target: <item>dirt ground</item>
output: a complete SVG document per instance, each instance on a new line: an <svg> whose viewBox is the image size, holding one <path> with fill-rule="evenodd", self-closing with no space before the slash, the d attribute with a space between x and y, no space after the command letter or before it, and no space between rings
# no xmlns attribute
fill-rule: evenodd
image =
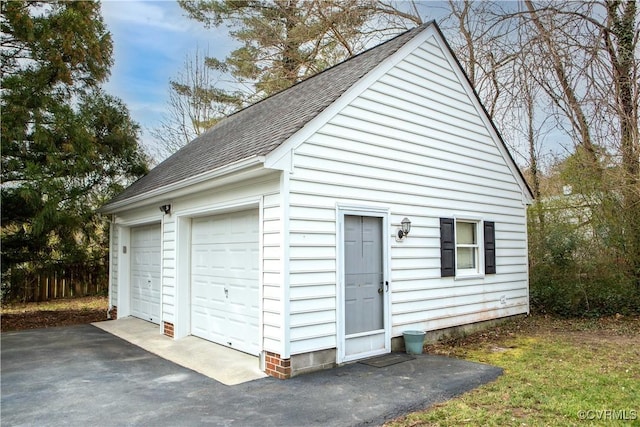
<svg viewBox="0 0 640 427"><path fill-rule="evenodd" d="M83 324L107 320L106 314L108 306L108 301L106 297L85 297L36 303L18 304L13 304L2 307L0 316L1 332L11 331Z"/></svg>
<svg viewBox="0 0 640 427"><path fill-rule="evenodd" d="M424 346L427 353L451 356L461 356L461 350L470 344L483 345L497 345L517 336L538 336L543 335L562 336L564 340L580 343L595 343L610 342L622 345L635 345L640 334L640 316L636 315L624 316L620 315L598 318L558 318L550 316L533 315L516 318L489 329L464 336L458 336Z"/></svg>

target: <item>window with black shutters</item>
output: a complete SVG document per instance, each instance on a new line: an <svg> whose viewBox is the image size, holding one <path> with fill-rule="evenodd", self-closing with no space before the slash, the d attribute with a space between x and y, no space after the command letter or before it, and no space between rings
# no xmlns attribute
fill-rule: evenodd
<svg viewBox="0 0 640 427"><path fill-rule="evenodd" d="M441 277L453 277L476 276L486 274L496 274L495 222L487 221L448 218L440 218L440 236L441 270Z"/></svg>

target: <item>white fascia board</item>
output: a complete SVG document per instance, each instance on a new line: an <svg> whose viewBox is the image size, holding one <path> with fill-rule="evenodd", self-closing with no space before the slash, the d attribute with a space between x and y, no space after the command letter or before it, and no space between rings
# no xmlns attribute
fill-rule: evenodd
<svg viewBox="0 0 640 427"><path fill-rule="evenodd" d="M149 200L177 191L182 190L194 185L223 176L238 172L256 165L264 164L265 160L265 156L252 156L210 171L205 172L188 178L127 199L117 202L105 205L99 211L103 213L116 213L121 211L143 206L149 202Z"/></svg>
<svg viewBox="0 0 640 427"><path fill-rule="evenodd" d="M308 139L324 125L391 69L422 44L427 39L435 34L435 25L430 25L390 56L375 67L341 95L336 100L278 147L266 155L265 167L293 172L293 160L286 158L301 144Z"/></svg>
<svg viewBox="0 0 640 427"><path fill-rule="evenodd" d="M274 169L283 171L291 173L293 170L293 150L289 149L282 154L278 157L270 157L270 154L267 155L267 159L265 161L265 168Z"/></svg>

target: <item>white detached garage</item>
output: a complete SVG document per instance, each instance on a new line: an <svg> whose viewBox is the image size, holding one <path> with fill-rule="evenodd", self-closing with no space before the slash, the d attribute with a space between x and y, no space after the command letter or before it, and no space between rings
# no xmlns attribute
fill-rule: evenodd
<svg viewBox="0 0 640 427"><path fill-rule="evenodd" d="M528 312L526 208L533 196L435 23L429 22L232 115L174 154L107 204L102 210L112 215L110 302L118 317L134 316L159 324L159 332L177 339L192 335L259 357L266 373L280 378L392 351L405 329L420 329L437 334L447 329Z"/></svg>

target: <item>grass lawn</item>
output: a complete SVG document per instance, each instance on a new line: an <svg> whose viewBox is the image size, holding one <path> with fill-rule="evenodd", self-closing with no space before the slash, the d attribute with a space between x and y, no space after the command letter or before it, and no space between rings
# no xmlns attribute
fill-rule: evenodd
<svg viewBox="0 0 640 427"><path fill-rule="evenodd" d="M0 316L1 332L9 331L80 324L106 320L106 313L108 306L108 297L82 297L84 298L64 299L35 303L2 305Z"/></svg>
<svg viewBox="0 0 640 427"><path fill-rule="evenodd" d="M497 380L454 399L421 412L417 412L391 422L386 426L458 426L462 425L505 426L640 425L640 317L619 317L600 319L581 319L563 320L533 316L508 322L494 329L427 347L429 352L492 364L504 368L504 374Z"/></svg>

